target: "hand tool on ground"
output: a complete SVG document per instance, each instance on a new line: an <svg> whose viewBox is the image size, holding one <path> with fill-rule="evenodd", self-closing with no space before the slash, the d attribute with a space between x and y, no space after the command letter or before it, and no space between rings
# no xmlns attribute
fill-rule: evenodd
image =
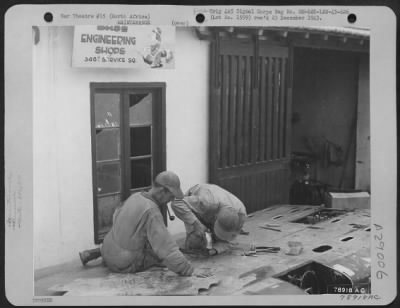
<svg viewBox="0 0 400 308"><path fill-rule="evenodd" d="M244 254L246 256L255 256L260 253L278 253L276 252L280 251L280 247L261 246L259 246L251 245L251 246L249 251L245 251Z"/></svg>
<svg viewBox="0 0 400 308"><path fill-rule="evenodd" d="M271 230L279 232L281 232L281 230L279 229L269 227L265 226L259 226L259 227L264 229Z"/></svg>
<svg viewBox="0 0 400 308"><path fill-rule="evenodd" d="M280 251L280 247L261 246L256 246L255 248L256 252L270 252L274 253Z"/></svg>
<svg viewBox="0 0 400 308"><path fill-rule="evenodd" d="M256 257L256 251L255 247L256 247L253 243L252 245L251 243L250 248L248 251L244 251L243 254L245 256L252 256Z"/></svg>
<svg viewBox="0 0 400 308"><path fill-rule="evenodd" d="M263 226L275 228L277 227L280 227L280 224L268 223L267 223Z"/></svg>

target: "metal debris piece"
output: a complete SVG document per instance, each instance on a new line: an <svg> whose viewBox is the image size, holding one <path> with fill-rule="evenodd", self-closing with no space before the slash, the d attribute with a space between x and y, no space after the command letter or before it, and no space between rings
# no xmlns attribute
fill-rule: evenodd
<svg viewBox="0 0 400 308"><path fill-rule="evenodd" d="M248 231L244 231L242 228L240 231L240 235L249 235L249 232Z"/></svg>
<svg viewBox="0 0 400 308"><path fill-rule="evenodd" d="M349 224L352 226L352 229L347 232L342 235L344 235L354 232L361 229L365 229L365 228L369 227L369 225L357 224L351 223L353 224Z"/></svg>
<svg viewBox="0 0 400 308"><path fill-rule="evenodd" d="M251 274L246 273L241 275L241 278L243 278L250 275L250 277L255 275L255 279L250 281L245 284L244 284L242 288L245 288L254 284L258 283L263 280L267 279L272 273L273 271L272 267L268 266L264 267L262 267L255 270L251 272Z"/></svg>
<svg viewBox="0 0 400 308"><path fill-rule="evenodd" d="M288 244L289 249L285 252L285 254L290 255L300 255L303 249L303 246L301 242L295 241L289 241Z"/></svg>
<svg viewBox="0 0 400 308"><path fill-rule="evenodd" d="M315 224L317 221L316 217L311 215L309 216L307 216L307 222L310 224Z"/></svg>
<svg viewBox="0 0 400 308"><path fill-rule="evenodd" d="M368 227L370 225L356 224L349 224L352 225L353 228L359 229L363 229Z"/></svg>
<svg viewBox="0 0 400 308"><path fill-rule="evenodd" d="M268 274L272 274L273 270L273 268L269 265L266 265L259 267L246 272L239 275L239 279L246 278L244 277L252 276L255 274L263 277L267 275Z"/></svg>

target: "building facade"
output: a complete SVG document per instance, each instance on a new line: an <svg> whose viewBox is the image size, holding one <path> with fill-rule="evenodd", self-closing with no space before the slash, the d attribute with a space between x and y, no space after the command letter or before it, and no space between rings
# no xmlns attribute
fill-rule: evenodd
<svg viewBox="0 0 400 308"><path fill-rule="evenodd" d="M289 190L292 179L291 163L293 152L314 154L313 177L335 188L370 190L369 163L369 77L368 36L362 31L295 29L176 28L175 69L147 69L81 68L72 66L74 27L41 27L33 30L33 71L34 227L34 260L36 269L63 263L78 257L78 252L98 245L110 225L113 209L133 192L148 188L154 175L163 170L172 170L180 176L184 192L195 183L214 182L236 194L252 212L274 204L289 203ZM170 233L185 232L182 222L166 220Z"/></svg>

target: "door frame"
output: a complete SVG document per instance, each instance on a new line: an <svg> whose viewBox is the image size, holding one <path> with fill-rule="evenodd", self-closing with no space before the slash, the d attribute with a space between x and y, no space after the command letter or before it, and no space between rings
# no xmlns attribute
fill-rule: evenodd
<svg viewBox="0 0 400 308"><path fill-rule="evenodd" d="M152 148L157 150L153 153L153 168L152 181L159 172L166 170L166 82L90 82L90 97L91 149L92 171L92 185L93 207L94 237L95 244L100 244L104 237L99 235L97 195L96 160L96 138L94 98L96 91L112 91L120 94L121 105L125 98L124 91L133 91L138 90L151 91L155 96L154 102L158 104L153 104L152 111L153 123L158 123L154 128L154 132L157 137L152 140ZM121 203L127 199L130 194L125 180L121 184ZM121 147L121 178L127 177L126 172L124 167L126 158L126 152ZM161 209L165 224L167 224L167 216L166 209ZM127 117L123 113L123 108L120 108L121 114L121 124L123 117ZM125 137L125 127L121 127L121 134ZM121 138L121 144L124 142Z"/></svg>

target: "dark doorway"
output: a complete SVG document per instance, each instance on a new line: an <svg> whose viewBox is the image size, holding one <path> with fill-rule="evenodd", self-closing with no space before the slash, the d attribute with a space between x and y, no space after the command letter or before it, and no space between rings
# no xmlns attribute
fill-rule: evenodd
<svg viewBox="0 0 400 308"><path fill-rule="evenodd" d="M323 184L328 188L354 189L355 183L355 168L356 146L357 114L360 54L356 52L306 48L294 48L293 89L292 116L292 162L293 180L303 176L305 172L309 173L310 180L315 180Z"/></svg>

